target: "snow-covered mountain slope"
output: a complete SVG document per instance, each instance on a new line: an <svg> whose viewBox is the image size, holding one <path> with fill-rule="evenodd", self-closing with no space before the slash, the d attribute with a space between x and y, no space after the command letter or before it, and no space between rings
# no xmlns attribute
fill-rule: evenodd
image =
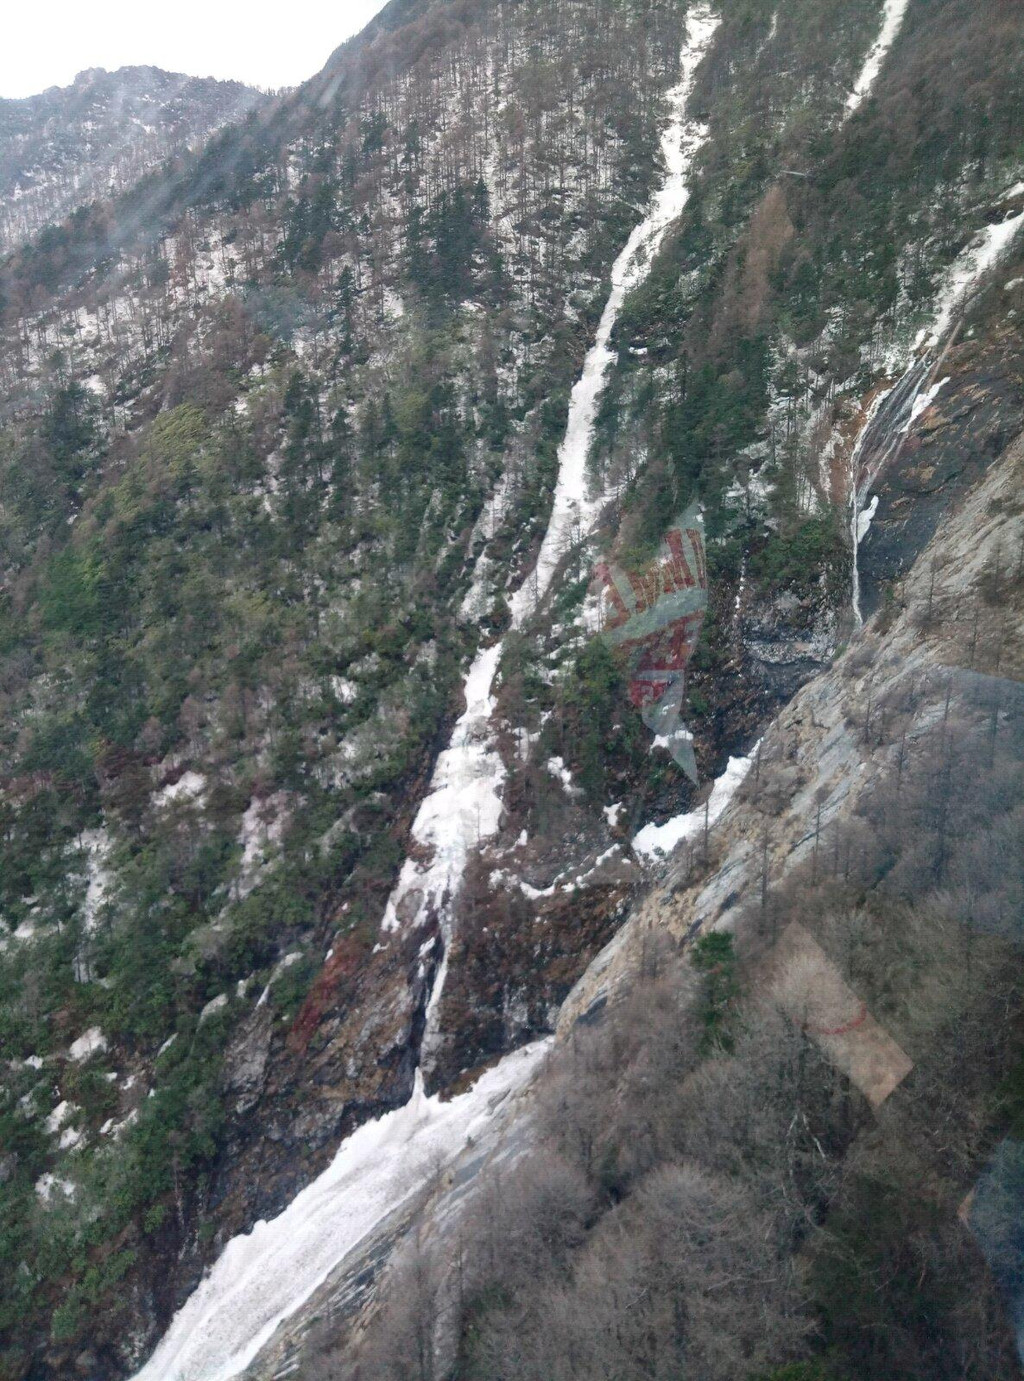
<svg viewBox="0 0 1024 1381"><path fill-rule="evenodd" d="M332 1266L351 1272L368 1241L316 1245L304 1283L247 1307L253 1336L216 1343L225 1262L275 1239L253 1224L278 1220L368 1125L400 1125L422 1084L432 1120L476 1111L474 1079L555 1030L564 1000L630 914L671 842L700 852L731 817L723 802L767 725L853 634L853 531L860 612L869 619L1020 422L1020 15L1001 4L763 1L396 3L304 87L227 126L199 151L72 216L13 254L0 271L0 1032L0 1131L15 1149L0 1164L4 1344L14 1376L112 1378L179 1354L171 1318L204 1317L201 1366L211 1375L238 1358ZM680 696L673 735L651 732L650 696L668 678ZM372 1251L396 1226L380 1182L372 1197ZM698 785L679 767L679 738L692 750Z"/></svg>
<svg viewBox="0 0 1024 1381"><path fill-rule="evenodd" d="M16 100L0 100L0 254L11 251L47 224L61 222L74 208L121 193L166 159L196 149L223 125L239 120L266 100L260 93L239 83L189 77L150 67L127 67L111 73L99 68L81 72L70 87L50 89L40 95Z"/></svg>

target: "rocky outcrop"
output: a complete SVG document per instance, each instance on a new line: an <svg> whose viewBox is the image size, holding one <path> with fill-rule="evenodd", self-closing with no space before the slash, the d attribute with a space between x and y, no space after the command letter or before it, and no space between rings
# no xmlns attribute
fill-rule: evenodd
<svg viewBox="0 0 1024 1381"><path fill-rule="evenodd" d="M734 926L766 877L773 884L823 851L892 769L904 739L924 731L941 716L952 677L1021 679L1024 663L1019 585L1006 585L998 602L985 596L1002 558L1020 549L1024 534L1017 496L1024 476L1024 437L1003 448L971 488L947 494L948 510L935 520L934 535L896 585L891 606L868 622L830 669L805 685L766 730L754 768L736 799L716 824L709 858L668 860L664 877L634 909L624 927L591 966L562 1007L558 1030L564 1034L597 1003L606 1002L642 960L645 938L651 930L665 930L682 942L714 928Z"/></svg>
<svg viewBox="0 0 1024 1381"><path fill-rule="evenodd" d="M946 511L977 483L1024 424L1024 377L1018 343L1014 334L1002 328L990 336L954 347L937 374L942 387L873 488L880 502L858 553L864 614L876 612L886 601L888 588L904 574L910 561L930 543ZM936 548L932 554L941 561L944 554Z"/></svg>

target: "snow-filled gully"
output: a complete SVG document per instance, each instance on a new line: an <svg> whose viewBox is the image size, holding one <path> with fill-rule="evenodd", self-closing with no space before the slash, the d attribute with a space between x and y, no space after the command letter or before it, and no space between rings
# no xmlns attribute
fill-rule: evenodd
<svg viewBox="0 0 1024 1381"><path fill-rule="evenodd" d="M846 103L845 112L847 117L855 112L869 94L902 27L909 0L885 0L880 31L878 36L867 55Z"/></svg>
<svg viewBox="0 0 1024 1381"><path fill-rule="evenodd" d="M228 1381L251 1363L280 1323L301 1307L346 1256L396 1209L415 1200L440 1162L450 1165L471 1140L477 1149L493 1122L493 1109L530 1081L547 1045L542 1041L502 1059L468 1091L446 1103L425 1095L419 1072L412 1100L404 1107L358 1129L342 1143L330 1167L299 1194L279 1216L232 1240L174 1319L150 1360L133 1381ZM627 293L643 281L667 231L688 203L690 170L707 130L685 116L697 69L707 53L720 21L707 4L690 10L679 84L668 93L671 117L662 138L666 178L612 268L610 295L571 399L552 510L536 566L510 600L514 624L519 627L539 608L573 532L588 534L606 500L588 494L587 460L600 399L613 355L609 341ZM445 979L454 900L471 854L499 829L504 768L493 738L494 683L503 647L501 641L478 652L465 680L465 710L437 767L411 832L425 863L408 857L385 911L382 935L436 918L444 946L428 1005L421 1058L428 1063L438 1037L437 1016Z"/></svg>

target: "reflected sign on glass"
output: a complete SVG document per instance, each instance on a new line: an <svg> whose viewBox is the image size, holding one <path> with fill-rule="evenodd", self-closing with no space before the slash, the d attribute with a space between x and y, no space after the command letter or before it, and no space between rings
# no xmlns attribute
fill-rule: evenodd
<svg viewBox="0 0 1024 1381"><path fill-rule="evenodd" d="M657 740L695 783L697 776L691 735L681 721L686 667L698 639L708 600L703 524L699 510L693 506L673 522L653 560L641 570L627 571L604 561L595 568L604 586L604 637L625 658L628 669L630 699Z"/></svg>

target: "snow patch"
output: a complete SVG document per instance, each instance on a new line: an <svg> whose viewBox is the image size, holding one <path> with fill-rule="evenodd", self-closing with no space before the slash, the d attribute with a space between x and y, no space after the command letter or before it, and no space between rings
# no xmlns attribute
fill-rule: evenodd
<svg viewBox="0 0 1024 1381"><path fill-rule="evenodd" d="M105 1051L108 1047L108 1040L98 1026L89 1029L73 1042L69 1049L69 1057L72 1061L79 1062L85 1061L95 1054Z"/></svg>
<svg viewBox="0 0 1024 1381"><path fill-rule="evenodd" d="M228 1003L228 997L226 992L218 995L205 1004L201 1011L199 1018L199 1024L201 1025L208 1019L212 1017L227 1007Z"/></svg>
<svg viewBox="0 0 1024 1381"><path fill-rule="evenodd" d="M77 1106L63 1099L53 1110L45 1120L44 1124L48 1132L55 1135L79 1110Z"/></svg>
<svg viewBox="0 0 1024 1381"><path fill-rule="evenodd" d="M89 940L98 927L100 910L108 896L112 879L109 867L109 858L112 846L108 832L103 828L82 831L77 843L86 851L86 888L81 910L81 939L72 963L75 981L82 983L92 981Z"/></svg>
<svg viewBox="0 0 1024 1381"><path fill-rule="evenodd" d="M153 801L158 808L177 802L199 799L205 792L205 778L199 773L189 770L184 773L177 781L166 786L154 793Z"/></svg>
<svg viewBox="0 0 1024 1381"><path fill-rule="evenodd" d="M303 957L301 950L285 955L275 967L256 1004L257 1008L263 1007L268 1001L271 988L279 976L294 964L300 961Z"/></svg>
<svg viewBox="0 0 1024 1381"><path fill-rule="evenodd" d="M705 827L705 807L701 805L697 810L674 817L660 826L652 823L640 830L633 840L634 852L651 861L668 855L684 840L698 836ZM722 815L750 770L757 750L756 746L749 756L729 759L726 770L715 782L706 806L706 818L709 826L715 823Z"/></svg>
<svg viewBox="0 0 1024 1381"><path fill-rule="evenodd" d="M51 1173L44 1173L35 1184L35 1193L42 1202L51 1202L58 1194L68 1200L73 1200L76 1192L76 1187L71 1181L57 1177Z"/></svg>
<svg viewBox="0 0 1024 1381"><path fill-rule="evenodd" d="M350 704L357 698L358 688L354 682L338 675L331 675L330 684L332 692L341 703L346 705Z"/></svg>
<svg viewBox="0 0 1024 1381"><path fill-rule="evenodd" d="M137 1107L128 1113L125 1118L120 1121L110 1118L101 1126L99 1134L103 1136L111 1136L116 1140L130 1127L138 1120L139 1113Z"/></svg>
<svg viewBox="0 0 1024 1381"><path fill-rule="evenodd" d="M257 885L261 871L266 867L271 853L279 847L288 821L287 792L278 792L264 799L253 798L242 817L239 841L242 847L239 873L232 886L232 895L237 900L244 899Z"/></svg>
<svg viewBox="0 0 1024 1381"><path fill-rule="evenodd" d="M571 773L560 756L553 756L547 760L545 766L549 774L559 781L568 795L577 796L581 794L580 788L574 786Z"/></svg>

